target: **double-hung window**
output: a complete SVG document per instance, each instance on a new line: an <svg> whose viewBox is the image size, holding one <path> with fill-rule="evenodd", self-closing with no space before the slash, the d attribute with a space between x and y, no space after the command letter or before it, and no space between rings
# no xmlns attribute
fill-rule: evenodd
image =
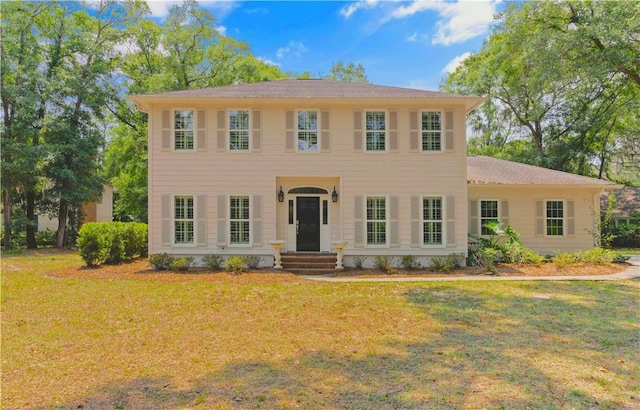
<svg viewBox="0 0 640 410"><path fill-rule="evenodd" d="M194 150L194 119L195 115L193 110L174 110L174 150Z"/></svg>
<svg viewBox="0 0 640 410"><path fill-rule="evenodd" d="M246 245L250 243L250 205L249 196L230 196L230 244L235 245Z"/></svg>
<svg viewBox="0 0 640 410"><path fill-rule="evenodd" d="M486 225L492 222L499 222L498 200L480 200L480 232L482 236L487 236L492 234L491 230Z"/></svg>
<svg viewBox="0 0 640 410"><path fill-rule="evenodd" d="M299 152L318 152L318 111L301 111L303 110L297 112L297 148Z"/></svg>
<svg viewBox="0 0 640 410"><path fill-rule="evenodd" d="M564 201L560 200L546 200L546 236L564 236Z"/></svg>
<svg viewBox="0 0 640 410"><path fill-rule="evenodd" d="M442 151L442 113L439 111L422 111L421 126L421 131L422 151Z"/></svg>
<svg viewBox="0 0 640 410"><path fill-rule="evenodd" d="M193 196L174 196L174 240L175 244L193 244L194 240L194 200Z"/></svg>
<svg viewBox="0 0 640 410"><path fill-rule="evenodd" d="M249 111L245 110L229 110L229 151L249 151L249 123L250 125L249 116Z"/></svg>
<svg viewBox="0 0 640 410"><path fill-rule="evenodd" d="M367 245L387 245L387 210L386 197L366 197L366 227Z"/></svg>
<svg viewBox="0 0 640 410"><path fill-rule="evenodd" d="M366 111L365 118L366 144L366 151L376 152L386 151L386 111Z"/></svg>
<svg viewBox="0 0 640 410"><path fill-rule="evenodd" d="M443 243L443 201L442 197L437 197L422 197L423 209L422 217L423 237L423 245L427 246L442 245Z"/></svg>

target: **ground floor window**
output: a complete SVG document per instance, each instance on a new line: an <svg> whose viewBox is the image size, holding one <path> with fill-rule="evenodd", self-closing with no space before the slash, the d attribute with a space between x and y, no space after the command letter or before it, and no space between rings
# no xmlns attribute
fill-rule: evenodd
<svg viewBox="0 0 640 410"><path fill-rule="evenodd" d="M387 241L386 197L367 197L366 202L366 218L367 240L367 245L386 245Z"/></svg>
<svg viewBox="0 0 640 410"><path fill-rule="evenodd" d="M249 196L230 196L230 244L250 244L250 225Z"/></svg>
<svg viewBox="0 0 640 410"><path fill-rule="evenodd" d="M491 233L487 226L488 223L493 222L498 222L498 200L480 200L480 219L481 235L486 236L490 235Z"/></svg>
<svg viewBox="0 0 640 410"><path fill-rule="evenodd" d="M194 200L193 196L176 196L174 199L174 242L177 244L193 244L194 240Z"/></svg>
<svg viewBox="0 0 640 410"><path fill-rule="evenodd" d="M560 200L547 200L546 203L546 236L564 236L564 201Z"/></svg>
<svg viewBox="0 0 640 410"><path fill-rule="evenodd" d="M423 245L443 245L443 202L442 197L423 197L423 212L422 216L423 234Z"/></svg>

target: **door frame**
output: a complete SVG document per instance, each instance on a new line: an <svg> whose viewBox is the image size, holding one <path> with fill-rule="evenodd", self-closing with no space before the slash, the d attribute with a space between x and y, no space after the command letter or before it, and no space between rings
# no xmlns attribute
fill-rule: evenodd
<svg viewBox="0 0 640 410"><path fill-rule="evenodd" d="M319 198L319 213L320 247L320 252L331 252L331 194L285 194L285 199L284 203L287 208L287 245L286 249L290 252L297 252L297 236L296 232L297 210L297 197L315 197ZM293 223L289 224L289 201L293 201ZM327 223L324 225L323 214L324 201L327 201ZM317 187L320 188L327 189L323 187Z"/></svg>

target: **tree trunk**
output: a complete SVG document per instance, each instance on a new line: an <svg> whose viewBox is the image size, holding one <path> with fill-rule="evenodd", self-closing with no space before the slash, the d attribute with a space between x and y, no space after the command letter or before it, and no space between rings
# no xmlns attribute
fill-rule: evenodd
<svg viewBox="0 0 640 410"><path fill-rule="evenodd" d="M4 239L4 250L12 248L11 247L11 196L10 189L5 186L3 198L3 207Z"/></svg>
<svg viewBox="0 0 640 410"><path fill-rule="evenodd" d="M56 247L60 248L64 247L67 221L68 209L68 204L66 200L62 199L60 201L58 216L58 227L57 232Z"/></svg>
<svg viewBox="0 0 640 410"><path fill-rule="evenodd" d="M27 198L26 216L28 220L25 228L26 232L27 248L30 249L37 249L36 234L36 226L34 225L35 213L35 192L31 188L27 194Z"/></svg>

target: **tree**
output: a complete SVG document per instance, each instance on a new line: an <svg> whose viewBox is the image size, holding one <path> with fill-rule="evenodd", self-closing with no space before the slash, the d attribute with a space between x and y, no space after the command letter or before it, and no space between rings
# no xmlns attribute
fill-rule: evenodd
<svg viewBox="0 0 640 410"><path fill-rule="evenodd" d="M514 159L552 168L592 175L602 175L606 173L612 150L620 136L620 126L631 113L639 111L636 76L640 59L640 49L637 38L640 5L633 3L556 1L510 4L481 51L467 59L445 82L446 91L484 95L488 101L469 117L473 129L478 135L470 141L469 148L477 153L512 155ZM516 143L522 138L530 140L531 145Z"/></svg>
<svg viewBox="0 0 640 410"><path fill-rule="evenodd" d="M369 83L363 64L359 63L357 65L352 62L345 66L342 60L337 62L333 63L329 74L324 78L331 80L350 82L354 82Z"/></svg>

